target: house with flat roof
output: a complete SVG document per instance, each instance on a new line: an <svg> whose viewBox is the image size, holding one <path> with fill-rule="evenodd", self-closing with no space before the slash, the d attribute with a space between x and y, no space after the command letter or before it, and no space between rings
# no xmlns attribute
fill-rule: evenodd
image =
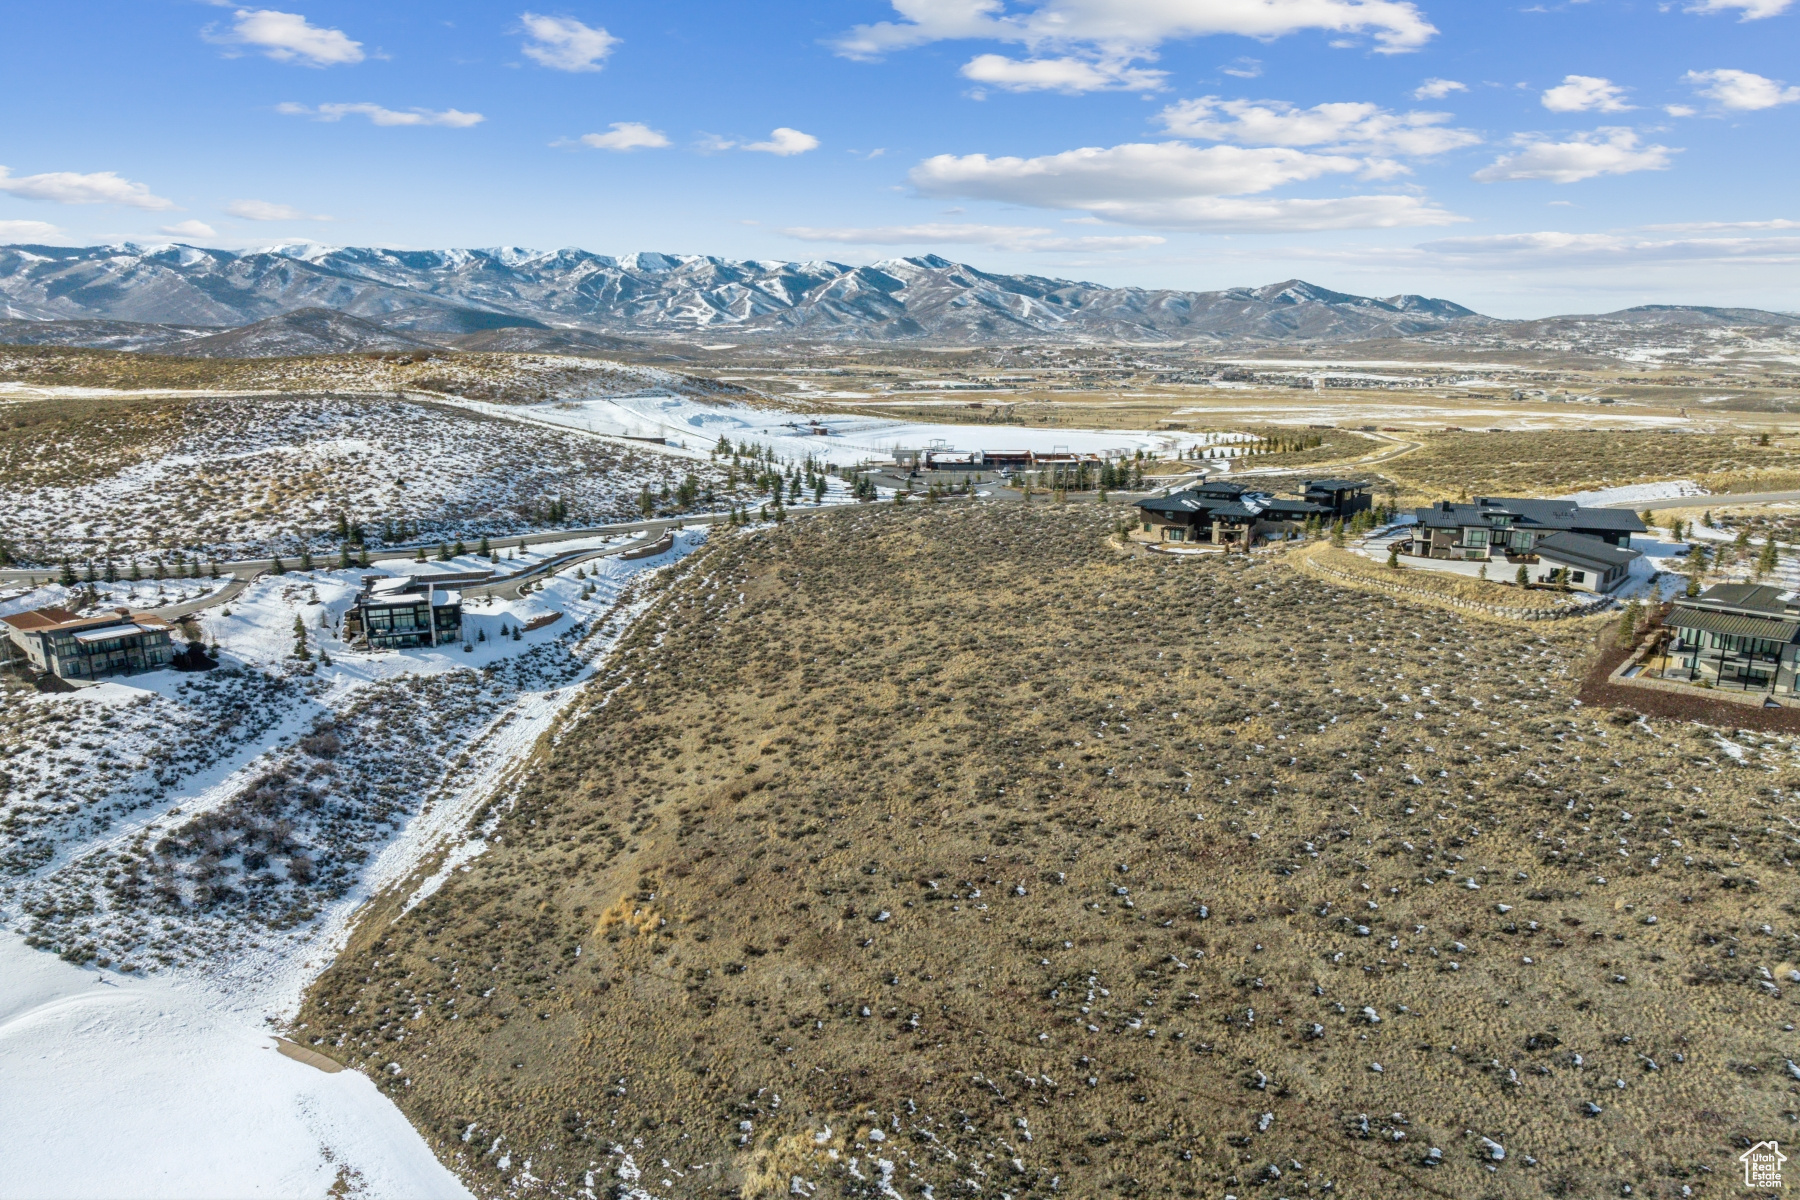
<svg viewBox="0 0 1800 1200"><path fill-rule="evenodd" d="M1720 687L1796 695L1797 666L1800 662L1800 595L1768 584L1725 583L1712 586L1697 597L1676 599L1662 625L1674 633L1661 660L1662 676Z"/></svg>
<svg viewBox="0 0 1800 1200"><path fill-rule="evenodd" d="M1302 500L1283 499L1246 485L1225 481L1204 481L1165 497L1152 497L1135 503L1140 518L1129 537L1136 541L1154 544L1208 544L1246 549L1274 534L1287 532L1303 524L1310 517L1329 518L1329 508Z"/></svg>
<svg viewBox="0 0 1800 1200"><path fill-rule="evenodd" d="M367 576L352 608L344 615L343 638L350 645L361 643L371 649L407 649L460 643L462 639L462 592L439 586L429 574L410 577Z"/></svg>
<svg viewBox="0 0 1800 1200"><path fill-rule="evenodd" d="M1356 514L1372 509L1371 484L1365 481L1342 479L1305 480L1301 485L1301 500L1330 509L1331 520L1348 520Z"/></svg>
<svg viewBox="0 0 1800 1200"><path fill-rule="evenodd" d="M47 607L0 618L0 628L34 671L67 680L91 680L168 668L175 655L172 624L151 614L119 608L85 618L63 608Z"/></svg>

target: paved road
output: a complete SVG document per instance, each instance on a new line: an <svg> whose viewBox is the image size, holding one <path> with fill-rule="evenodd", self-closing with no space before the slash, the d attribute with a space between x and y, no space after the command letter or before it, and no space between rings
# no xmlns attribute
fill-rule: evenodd
<svg viewBox="0 0 1800 1200"><path fill-rule="evenodd" d="M1757 493L1724 493L1642 502L1621 502L1600 506L1618 509L1628 509L1635 512L1714 507L1719 508L1743 505L1800 501L1800 491Z"/></svg>

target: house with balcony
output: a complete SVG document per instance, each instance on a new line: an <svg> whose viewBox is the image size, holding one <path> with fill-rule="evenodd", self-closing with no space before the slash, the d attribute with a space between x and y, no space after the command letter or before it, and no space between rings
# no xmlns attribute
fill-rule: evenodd
<svg viewBox="0 0 1800 1200"><path fill-rule="evenodd" d="M1673 632L1662 656L1655 660L1663 677L1731 689L1765 692L1785 697L1795 696L1797 671L1800 667L1800 595L1766 584L1725 583L1709 587L1698 597L1676 599L1662 625Z"/></svg>
<svg viewBox="0 0 1800 1200"><path fill-rule="evenodd" d="M462 592L441 587L430 575L411 577L366 576L354 606L344 615L343 632L345 643L378 650L405 649L462 643Z"/></svg>
<svg viewBox="0 0 1800 1200"><path fill-rule="evenodd" d="M66 680L87 681L164 669L174 660L173 625L158 616L119 608L85 617L58 607L46 607L0 618L0 627L16 654L21 655L32 671Z"/></svg>
<svg viewBox="0 0 1800 1200"><path fill-rule="evenodd" d="M1319 505L1329 510L1331 520L1349 520L1357 514L1372 509L1371 485L1365 481L1342 479L1318 479L1304 481L1301 486L1301 499L1306 502Z"/></svg>

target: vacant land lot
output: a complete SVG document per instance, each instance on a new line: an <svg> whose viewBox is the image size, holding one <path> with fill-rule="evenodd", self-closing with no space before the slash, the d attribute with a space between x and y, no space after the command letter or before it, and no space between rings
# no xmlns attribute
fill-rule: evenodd
<svg viewBox="0 0 1800 1200"><path fill-rule="evenodd" d="M235 359L191 358L131 352L44 346L0 346L0 380L28 386L118 390L321 391L388 392L418 390L503 402L530 403L549 398L602 396L659 388L690 394L744 399L746 394L735 386L658 369L569 356L533 354L473 353L427 351Z"/></svg>
<svg viewBox="0 0 1800 1200"><path fill-rule="evenodd" d="M706 461L681 459L568 431L486 416L453 406L365 395L56 398L0 406L0 540L19 561L34 565L176 555L211 558L336 551L340 516L374 546L427 539L470 539L537 528L552 522L589 524L638 516L643 487L665 506L691 474L700 490L724 484L724 474Z"/></svg>
<svg viewBox="0 0 1800 1200"><path fill-rule="evenodd" d="M1713 490L1773 490L1800 487L1800 443L1781 437L1765 447L1752 435L1622 431L1556 432L1465 432L1424 434L1422 448L1394 460L1382 469L1412 494L1433 499L1463 495L1544 495L1663 479L1692 479Z"/></svg>
<svg viewBox="0 0 1800 1200"><path fill-rule="evenodd" d="M1331 585L1268 557L1175 562L1108 549L1103 509L910 505L721 537L638 628L482 828L490 848L402 916L401 896L375 909L301 1012L293 1038L374 1077L478 1194L713 1196L1620 1196L1725 1195L1741 1148L1791 1127L1795 958L1793 752L1787 741L1585 710L1571 704L1592 633L1520 631Z"/></svg>

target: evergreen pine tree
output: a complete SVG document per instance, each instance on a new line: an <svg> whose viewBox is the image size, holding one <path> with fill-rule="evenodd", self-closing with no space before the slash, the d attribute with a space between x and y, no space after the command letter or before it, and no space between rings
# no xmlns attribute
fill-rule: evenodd
<svg viewBox="0 0 1800 1200"><path fill-rule="evenodd" d="M1400 567L1398 542L1390 544L1387 565L1391 568L1397 569Z"/></svg>
<svg viewBox="0 0 1800 1200"><path fill-rule="evenodd" d="M427 560L426 552L423 546L416 547L414 561L423 563Z"/></svg>
<svg viewBox="0 0 1800 1200"><path fill-rule="evenodd" d="M135 558L131 561L131 567L129 579L134 582L141 580L142 576L141 570L139 564Z"/></svg>
<svg viewBox="0 0 1800 1200"><path fill-rule="evenodd" d="M466 544L459 538L453 547L453 556L458 557L464 556L467 552Z"/></svg>
<svg viewBox="0 0 1800 1200"><path fill-rule="evenodd" d="M221 577L216 559L209 560L209 578L216 580Z"/></svg>
<svg viewBox="0 0 1800 1200"><path fill-rule="evenodd" d="M1778 566L1778 546L1772 532L1766 539L1757 560L1756 571L1758 577L1774 573Z"/></svg>
<svg viewBox="0 0 1800 1200"><path fill-rule="evenodd" d="M280 558L277 557L272 560L271 574L278 575L282 575L286 573L285 566Z"/></svg>
<svg viewBox="0 0 1800 1200"><path fill-rule="evenodd" d="M360 548L357 560L357 565L362 568L366 568L370 567L371 563L369 552L366 546Z"/></svg>
<svg viewBox="0 0 1800 1200"><path fill-rule="evenodd" d="M1528 566L1521 564L1516 571L1515 582L1520 586L1527 586L1530 580Z"/></svg>
<svg viewBox="0 0 1800 1200"><path fill-rule="evenodd" d="M353 562L349 545L346 543L340 547L338 559L338 568L344 570L351 569Z"/></svg>
<svg viewBox="0 0 1800 1200"><path fill-rule="evenodd" d="M82 579L84 583L91 584L96 583L97 575L96 569L90 558L85 564Z"/></svg>
<svg viewBox="0 0 1800 1200"><path fill-rule="evenodd" d="M307 642L307 631L302 617L297 614L294 619L293 632L295 640L293 651L293 658L306 659L310 657Z"/></svg>
<svg viewBox="0 0 1800 1200"><path fill-rule="evenodd" d="M76 577L70 561L66 557L62 560L59 583L66 588L73 588L76 582Z"/></svg>
<svg viewBox="0 0 1800 1200"><path fill-rule="evenodd" d="M300 556L299 563L299 569L304 572L311 572L314 568L314 562L309 546L303 546Z"/></svg>
<svg viewBox="0 0 1800 1200"><path fill-rule="evenodd" d="M478 546L477 553L483 556L493 557L489 537L483 536Z"/></svg>

